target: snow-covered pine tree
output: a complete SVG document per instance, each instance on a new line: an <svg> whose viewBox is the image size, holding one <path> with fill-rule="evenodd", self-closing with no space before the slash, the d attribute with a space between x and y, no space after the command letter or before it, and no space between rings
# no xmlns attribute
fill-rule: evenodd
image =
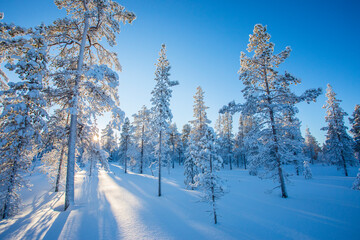
<svg viewBox="0 0 360 240"><path fill-rule="evenodd" d="M350 124L352 125L352 129L351 127L350 131L353 136L353 137L355 144L354 149L356 153L358 160L360 160L360 105L357 104L351 118L349 118Z"/></svg>
<svg viewBox="0 0 360 240"><path fill-rule="evenodd" d="M285 75L280 75L277 69L289 56L291 51L290 47L286 47L286 49L278 54L274 54L274 44L270 42L270 35L267 31L267 27L256 23L253 33L249 38L248 51L249 53L253 52L253 57L248 57L243 51L241 54L241 67L239 71L240 77L245 87L242 91L246 102L243 106L236 105L232 102L229 106L222 109L221 112L231 111L232 112L242 110L243 114L248 115L254 114L254 118L258 125L257 132L252 131L250 145L254 146L257 145L257 149L252 154L249 158L253 165L264 167L265 173L261 176L273 178L279 181L281 190L281 194L283 198L287 198L286 182L287 174L284 172L283 165L292 161L294 154L293 150L296 145L300 143L300 139L293 139L289 138L289 133L296 131L297 125L289 124L285 119L285 115L290 108L294 108L294 104L303 101L315 101L316 97L321 93L321 89L315 89L307 90L302 96L297 96L290 91L290 86L302 82L285 71Z"/></svg>
<svg viewBox="0 0 360 240"><path fill-rule="evenodd" d="M198 156L199 149L193 138L195 136L191 135L189 137L189 144L187 148L185 153L184 170L184 177L185 175L184 183L187 189L191 189L194 190L195 184L195 177L198 173L198 168L196 165L195 160Z"/></svg>
<svg viewBox="0 0 360 240"><path fill-rule="evenodd" d="M222 150L222 158L227 160L226 161L229 165L230 170L232 170L232 164L233 152L234 142L232 130L232 122L233 124L232 116L230 112L225 112L222 117L221 120L222 131L223 135L221 139L220 145Z"/></svg>
<svg viewBox="0 0 360 240"><path fill-rule="evenodd" d="M303 167L302 160L303 162L305 158L304 153L305 143L304 145L304 140L301 134L300 127L300 123L299 119L294 115L298 112L297 108L294 106L295 105L290 103L287 110L284 114L284 120L285 118L284 124L284 128L288 128L288 130L285 130L285 137L287 137L291 142L289 146L288 147L293 154L292 159L289 160L289 163L293 163L295 167L296 175L299 175L301 171L302 173Z"/></svg>
<svg viewBox="0 0 360 240"><path fill-rule="evenodd" d="M360 190L360 168L358 172L355 180L352 187L354 190Z"/></svg>
<svg viewBox="0 0 360 240"><path fill-rule="evenodd" d="M307 179L311 179L312 177L312 172L310 168L309 163L308 161L304 161L303 164L303 174L306 180Z"/></svg>
<svg viewBox="0 0 360 240"><path fill-rule="evenodd" d="M223 139L225 135L223 125L223 114L221 113L219 113L218 117L215 122L215 124L214 131L215 129L217 143L219 146L222 146L223 142L224 142ZM225 149L222 147L221 147L218 149L218 153L220 156L224 156ZM224 160L222 164L223 169L224 167Z"/></svg>
<svg viewBox="0 0 360 240"><path fill-rule="evenodd" d="M51 151L45 153L41 160L43 164L42 168L49 177L54 183L54 191L59 192L60 185L66 171L65 167L67 159L65 155L67 149L68 129L70 117L69 113L62 109L56 109L53 114L49 119L47 123L49 131L45 134L44 139L44 145L51 148Z"/></svg>
<svg viewBox="0 0 360 240"><path fill-rule="evenodd" d="M89 132L86 134L89 136L88 141L83 141L82 144L86 150L85 149L84 155L84 159L86 159L88 163L89 162L90 162L89 167L89 176L93 176L97 167L97 162L99 162L105 171L110 171L110 169L108 163L109 153L101 146L99 136L99 130L96 123L96 119L95 122L88 129Z"/></svg>
<svg viewBox="0 0 360 240"><path fill-rule="evenodd" d="M154 88L151 93L152 95L151 101L152 105L153 105L151 109L152 115L152 127L154 134L158 134L157 138L155 150L155 154L158 159L158 196L161 196L161 175L162 161L165 160L170 161L168 156L169 152L168 140L169 136L169 128L172 117L170 106L170 101L172 94L171 86L172 87L179 84L177 81L172 81L169 79L170 73L170 65L166 55L166 47L163 43L156 66L155 77L156 84Z"/></svg>
<svg viewBox="0 0 360 240"><path fill-rule="evenodd" d="M0 43L0 64L8 62L13 62L17 56L21 55L21 50L19 47L24 45L27 41L24 36L30 34L32 31L32 29L27 29L16 25L11 23L12 24L4 23L0 22L0 34L1 38ZM8 83L9 79L5 72L0 68L0 90L8 90L9 88Z"/></svg>
<svg viewBox="0 0 360 240"><path fill-rule="evenodd" d="M253 125L253 121L251 116L246 116L242 114L241 113L239 119L238 132L235 137L234 144L234 154L237 160L237 167L240 167L240 161L246 170L247 168L247 157L248 151L245 144L245 138L249 133L251 130Z"/></svg>
<svg viewBox="0 0 360 240"><path fill-rule="evenodd" d="M116 150L117 146L115 139L114 131L110 121L110 123L106 125L105 129L102 130L101 135L101 148L105 150L109 155L109 156Z"/></svg>
<svg viewBox="0 0 360 240"><path fill-rule="evenodd" d="M20 202L19 190L26 182L23 178L23 173L28 171L33 157L36 153L35 148L42 144L41 133L47 130L46 123L47 114L44 109L46 104L42 92L44 75L46 75L47 55L44 26L38 26L32 33L26 41L25 40L20 44L10 45L10 47L17 48L17 56L14 57L17 61L7 63L6 66L9 70L14 71L19 75L20 81L8 83L9 89L5 91L0 92L2 99L2 112L0 116L0 190L1 218L6 218L17 213Z"/></svg>
<svg viewBox="0 0 360 240"><path fill-rule="evenodd" d="M176 167L175 166L175 160L178 154L177 154L179 147L179 145L181 141L180 134L177 129L176 123L172 123L170 126L169 140L169 144L171 147L170 152L171 150L171 158L172 168Z"/></svg>
<svg viewBox="0 0 360 240"><path fill-rule="evenodd" d="M139 156L139 171L141 175L144 171L144 169L148 164L149 159L151 154L150 135L150 110L147 109L144 105L138 112L138 113L133 115L134 121L133 120L134 130L135 128L134 133L135 143L137 147L138 152L140 153Z"/></svg>
<svg viewBox="0 0 360 240"><path fill-rule="evenodd" d="M197 156L198 157L196 163L199 169L203 169L195 177L196 186L200 187L203 192L202 200L211 204L214 222L216 225L218 221L217 210L217 206L216 202L224 193L224 186L223 182L217 173L220 169L222 165L222 160L221 156L217 154L219 145L217 145L216 140L215 134L212 128L205 125L205 132L203 136L199 142L199 152Z"/></svg>
<svg viewBox="0 0 360 240"><path fill-rule="evenodd" d="M123 125L121 134L120 143L119 155L120 155L123 161L124 167L124 172L127 173L128 168L128 164L129 160L128 160L132 154L133 148L133 137L132 132L133 134L133 128L130 123L129 119L126 117Z"/></svg>
<svg viewBox="0 0 360 240"><path fill-rule="evenodd" d="M185 179L185 186L193 188L195 184L194 178L198 171L202 172L204 169L195 169L201 165L196 162L200 161L199 156L201 150L200 145L200 141L204 136L208 125L211 121L207 117L206 109L209 107L205 106L204 97L204 93L201 87L199 86L194 97L193 113L194 120L190 121L192 125L190 135L190 139L189 146L186 153L186 159L184 164L185 166L185 173L184 171Z"/></svg>
<svg viewBox="0 0 360 240"><path fill-rule="evenodd" d="M180 155L179 165L180 165L184 158L184 156L186 152L189 145L189 138L191 130L191 128L190 124L184 124L182 129L181 136L181 147L179 151L181 152Z"/></svg>
<svg viewBox="0 0 360 240"><path fill-rule="evenodd" d="M314 136L311 133L308 127L305 130L305 147L304 151L306 156L309 157L310 161L310 163L314 164L314 163L318 158L319 153L321 150L321 149L318 142Z"/></svg>
<svg viewBox="0 0 360 240"><path fill-rule="evenodd" d="M53 25L47 28L49 37L50 45L57 47L53 52L58 54L54 59L71 59L71 69L65 68L60 74L64 74L64 82L71 81L73 82L70 93L70 131L68 145L68 158L65 203L65 210L74 202L74 181L75 153L77 140L78 116L80 111L79 106L79 102L83 97L90 101L90 105L95 102L106 106L113 105L114 101L112 97L114 93L110 94L104 91L104 85L110 84L108 90L117 91L118 80L114 81L102 81L102 77L109 79L116 75L108 66L112 67L114 64L118 71L121 69L116 54L107 50L103 45L103 41L106 40L107 44L112 47L116 44L116 34L120 32L120 23L132 22L135 18L134 14L124 10L124 7L111 0L90 0L86 1L78 0L55 0L56 6L60 9L64 8L70 17L56 20ZM85 87L89 90L90 95L84 95L80 88ZM83 81L90 78L96 81ZM102 109L96 109L96 111L105 111ZM98 91L101 85L102 90ZM102 102L97 102L100 98Z"/></svg>
<svg viewBox="0 0 360 240"><path fill-rule="evenodd" d="M337 99L335 93L332 88L328 83L326 95L327 99L326 103L323 107L326 111L325 121L327 122L328 126L321 129L327 131L324 149L324 156L327 161L338 166L338 168L343 168L345 176L348 176L348 167L354 165L356 161L355 162L353 147L354 143L352 139L347 132L347 128L344 123L344 116L347 115L340 106L341 100Z"/></svg>

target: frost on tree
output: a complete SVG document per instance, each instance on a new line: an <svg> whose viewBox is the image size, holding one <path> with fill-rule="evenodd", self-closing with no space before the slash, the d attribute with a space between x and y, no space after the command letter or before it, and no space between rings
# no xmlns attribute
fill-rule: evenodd
<svg viewBox="0 0 360 240"><path fill-rule="evenodd" d="M360 190L360 168L359 170L356 177L352 187L354 190Z"/></svg>
<svg viewBox="0 0 360 240"><path fill-rule="evenodd" d="M111 121L110 121L102 131L101 134L101 148L106 151L110 159L110 157L115 158L115 154L117 147L117 143L115 137L115 133L112 126Z"/></svg>
<svg viewBox="0 0 360 240"><path fill-rule="evenodd" d="M13 62L15 57L22 53L19 47L24 45L27 41L25 37L28 34L32 32L32 29L28 29L20 27L14 24L4 23L0 22L0 37L1 35L0 42L0 64L8 62ZM9 88L8 83L9 79L5 72L0 68L0 90L8 90Z"/></svg>
<svg viewBox="0 0 360 240"><path fill-rule="evenodd" d="M187 188L191 187L193 189L196 184L193 178L197 175L198 171L202 172L203 169L197 167L201 166L196 162L200 161L199 156L201 150L200 145L200 141L204 136L208 125L211 121L207 117L206 109L209 107L205 106L204 97L204 93L201 87L199 86L195 95L194 98L193 112L194 120L190 121L192 125L190 134L189 139L189 147L187 148L186 155L185 164L184 162L185 170L184 174L185 176L185 184Z"/></svg>
<svg viewBox="0 0 360 240"><path fill-rule="evenodd" d="M54 186L54 191L59 192L60 187L64 178L66 171L65 167L67 162L67 159L65 154L67 149L67 141L69 133L68 128L70 117L69 113L61 109L56 109L52 115L51 115L47 124L48 126L48 133L44 134L44 146L50 150L44 153L43 157L41 158L42 164L41 168L49 177L51 182Z"/></svg>
<svg viewBox="0 0 360 240"><path fill-rule="evenodd" d="M282 198L287 198L286 181L288 175L284 170L284 164L294 163L294 149L298 148L302 141L298 136L299 122L287 119L290 110L295 113L297 112L295 104L304 101L308 102L315 101L316 97L321 93L321 89L310 89L300 96L295 95L291 90L290 87L300 83L301 81L285 71L283 75L278 72L278 68L289 56L291 51L290 46L278 54L274 54L274 44L270 42L270 35L267 31L267 27L257 23L254 28L253 34L249 36L248 52L254 55L250 57L242 52L240 63L241 67L239 71L241 80L246 87L242 90L246 102L242 105L238 105L233 102L223 108L221 112L231 111L232 112L240 111L246 115L253 115L255 121L258 125L257 129L247 140L249 145L253 147L253 151L249 155L249 161L254 166L263 168L265 171L260 175L261 177L272 178L280 183L281 192Z"/></svg>
<svg viewBox="0 0 360 240"><path fill-rule="evenodd" d="M189 138L191 130L191 128L190 124L184 124L182 129L181 136L181 147L179 148L180 154L181 155L179 165L184 161L183 159L185 158L185 154L189 145Z"/></svg>
<svg viewBox="0 0 360 240"><path fill-rule="evenodd" d="M308 161L304 161L303 164L303 174L306 180L307 179L311 179L312 177L312 172L310 168L309 163Z"/></svg>
<svg viewBox="0 0 360 240"><path fill-rule="evenodd" d="M6 218L17 213L20 202L19 193L20 188L27 184L23 178L23 174L28 171L33 157L36 153L35 149L41 147L42 140L41 137L42 132L47 130L46 123L47 114L45 110L46 103L42 93L43 85L43 80L46 74L47 56L47 47L45 39L44 25L33 29L27 39L22 39L22 41L13 41L2 40L0 45L6 43L9 48L15 49L16 56L12 56L17 60L10 59L6 66L9 70L14 71L18 74L20 81L8 83L9 89L0 92L2 100L2 111L0 117L0 190L1 218Z"/></svg>
<svg viewBox="0 0 360 240"><path fill-rule="evenodd" d="M129 159L131 156L132 151L133 153L133 137L132 132L133 134L133 128L130 123L129 119L126 116L125 121L123 125L120 139L120 147L119 151L120 159L123 161L124 171L126 174L128 170Z"/></svg>
<svg viewBox="0 0 360 240"><path fill-rule="evenodd" d="M241 113L239 119L238 132L235 137L234 142L234 155L237 161L237 167L239 167L241 162L242 166L243 165L244 169L247 169L247 155L249 151L248 146L244 143L246 143L246 138L249 134L252 129L254 124L253 121L252 116L246 116L242 114Z"/></svg>
<svg viewBox="0 0 360 240"><path fill-rule="evenodd" d="M99 138L99 130L97 127L96 120L93 125L92 125L87 129L88 131L87 136L89 136L88 141L82 142L83 148L85 148L84 154L84 158L88 163L89 161L89 176L93 176L96 172L97 168L97 162L99 162L104 170L109 172L110 170L108 163L109 153L100 145Z"/></svg>
<svg viewBox="0 0 360 240"><path fill-rule="evenodd" d="M141 174L143 173L145 168L149 165L151 153L151 135L150 122L151 118L150 114L150 110L147 109L144 105L138 112L138 113L133 115L134 121L133 120L134 130L134 139L136 147L138 154L138 163L139 173Z"/></svg>
<svg viewBox="0 0 360 240"><path fill-rule="evenodd" d="M61 70L58 74L62 75L65 84L71 85L70 92L70 105L68 109L71 115L70 120L70 131L68 145L68 158L65 203L65 210L74 202L74 179L75 155L77 142L78 116L80 111L79 107L80 101L87 102L92 107L90 114L94 115L107 110L115 103L113 98L116 94L118 82L116 74L109 67L115 66L117 70L121 69L115 53L109 51L102 45L105 39L110 48L116 44L115 37L120 31L120 24L133 21L136 16L132 13L124 10L124 7L113 1L109 0L104 0L100 1L96 0L83 1L79 0L56 0L55 4L60 9L64 8L68 14L68 18L60 19L56 20L52 25L47 28L49 36L49 45L55 47L53 52L57 54L54 58L58 64L63 66ZM84 94L87 90L90 94L88 95Z"/></svg>
<svg viewBox="0 0 360 240"><path fill-rule="evenodd" d="M230 170L232 170L233 166L232 167L234 141L234 137L232 131L232 126L233 122L232 115L230 112L226 112L221 116L219 117L219 121L218 125L219 129L218 144L220 145L220 149L223 160L229 165Z"/></svg>
<svg viewBox="0 0 360 240"><path fill-rule="evenodd" d="M166 47L163 43L156 66L155 77L156 84L154 88L151 93L152 95L151 101L152 105L151 111L152 115L152 127L153 131L156 136L155 154L158 160L157 162L158 168L158 196L161 196L161 172L162 164L163 160L170 161L169 156L169 147L168 143L169 133L169 128L172 117L170 106L170 101L172 94L171 86L172 87L179 84L177 81L172 81L169 79L170 73L170 65L166 55Z"/></svg>
<svg viewBox="0 0 360 240"><path fill-rule="evenodd" d="M292 160L291 158L288 163L293 163L295 167L296 175L299 175L303 170L303 165L302 163L306 157L304 154L304 149L305 147L304 140L301 134L300 127L300 123L299 119L295 116L298 111L296 107L292 104L289 103L289 107L288 108L284 113L284 127L287 127L291 130L285 130L285 136L291 140L295 140L297 142L294 142L287 147L293 152Z"/></svg>
<svg viewBox="0 0 360 240"><path fill-rule="evenodd" d="M310 163L314 164L314 162L318 160L319 153L321 152L321 149L318 142L314 136L311 133L309 129L310 128L306 128L305 133L305 146L304 151L306 156L310 159Z"/></svg>
<svg viewBox="0 0 360 240"><path fill-rule="evenodd" d="M217 201L220 197L224 195L224 184L221 178L216 174L220 169L222 165L222 160L221 156L217 154L219 147L216 142L215 134L212 128L211 128L206 125L204 134L200 140L199 139L197 158L196 164L199 169L203 169L195 176L195 185L200 188L203 192L202 200L210 204L211 206L211 211L213 215L214 222L216 225L218 221L217 208Z"/></svg>
<svg viewBox="0 0 360 240"><path fill-rule="evenodd" d="M351 118L349 118L350 123L352 127L350 130L350 131L353 136L354 142L355 142L354 151L356 152L358 160L360 160L360 105L357 104Z"/></svg>
<svg viewBox="0 0 360 240"><path fill-rule="evenodd" d="M181 148L180 144L181 144L180 134L177 129L176 123L172 123L170 126L169 139L170 152L172 153L170 155L172 167L173 169L175 166L175 161L178 155L179 152L180 154L180 148ZM180 155L178 158L179 164L180 162Z"/></svg>
<svg viewBox="0 0 360 240"><path fill-rule="evenodd" d="M337 165L340 170L341 167L344 171L345 176L348 176L348 167L354 165L356 161L355 162L353 147L354 143L352 139L347 132L347 128L344 124L344 116L347 115L340 106L341 100L337 99L335 93L332 88L330 84L328 84L326 94L327 99L326 103L323 107L326 111L325 121L327 122L327 127L322 128L322 130L327 131L325 143L324 148L324 156L327 162Z"/></svg>

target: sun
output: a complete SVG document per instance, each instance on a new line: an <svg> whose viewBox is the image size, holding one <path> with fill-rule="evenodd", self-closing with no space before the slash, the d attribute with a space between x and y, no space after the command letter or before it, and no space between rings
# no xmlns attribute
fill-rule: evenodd
<svg viewBox="0 0 360 240"><path fill-rule="evenodd" d="M93 138L93 139L96 143L99 139L99 138L96 134Z"/></svg>

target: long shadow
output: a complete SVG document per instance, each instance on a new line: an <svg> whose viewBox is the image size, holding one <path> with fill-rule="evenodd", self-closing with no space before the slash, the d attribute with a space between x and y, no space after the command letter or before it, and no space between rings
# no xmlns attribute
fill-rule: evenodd
<svg viewBox="0 0 360 240"><path fill-rule="evenodd" d="M58 239L65 224L71 212L71 210L67 210L59 214L56 219L53 223L49 229L46 233L44 237L44 239ZM60 207L63 208L63 206Z"/></svg>
<svg viewBox="0 0 360 240"><path fill-rule="evenodd" d="M43 239L58 239L59 237L67 239L77 238L84 239L118 239L119 233L118 227L115 218L110 209L110 205L103 194L99 192L99 184L98 175L96 174L90 177L87 176L85 181L81 184L81 197L77 200L78 204L75 203L71 211L67 211L60 214L54 222Z"/></svg>
<svg viewBox="0 0 360 240"><path fill-rule="evenodd" d="M24 216L17 219L4 231L1 234L1 238L5 237L6 236L13 236L20 232L21 232L25 231L25 230L22 230L27 227L31 222L33 220L32 217L35 214L42 208L46 205L51 201L57 202L61 198L61 194L52 192L54 193L49 194L49 192L45 192L45 193L41 195L34 198L31 204L32 208L30 212ZM30 235L36 232L36 226L38 226L42 225L45 221L49 220L50 216L46 215L43 215L31 228L27 229L25 233ZM6 224L6 221L2 220L0 224Z"/></svg>
<svg viewBox="0 0 360 240"><path fill-rule="evenodd" d="M179 186L171 182L163 181L164 196L158 197L156 194L157 179L146 175L132 174L133 173L127 174L121 173L121 169L115 165L111 166L115 170L115 174L108 174L116 184L125 189L131 194L133 195L141 202L142 208L138 210L138 216L141 221L149 226L147 228L151 229L155 227L164 234L170 236L174 233L178 232L180 228L192 233L190 234L195 238L205 239L210 236L207 232L193 226L193 223L198 220L191 219L191 216L196 216L196 214L188 214L181 211L189 206L189 199L193 199L191 203L195 203L198 199L187 192ZM184 201L177 199L179 196L184 197ZM164 219L161 215L163 213L168 216ZM198 222L198 225L203 225L203 222ZM203 226L210 226L206 222ZM171 222L163 222L170 220L171 218ZM153 188L153 193L152 191L148 189Z"/></svg>

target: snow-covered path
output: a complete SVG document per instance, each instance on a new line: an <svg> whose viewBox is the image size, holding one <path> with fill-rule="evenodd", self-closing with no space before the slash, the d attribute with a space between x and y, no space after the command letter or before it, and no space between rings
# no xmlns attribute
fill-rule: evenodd
<svg viewBox="0 0 360 240"><path fill-rule="evenodd" d="M0 239L164 239L358 239L358 226L360 222L360 192L349 189L354 177L344 177L334 168L318 166L313 168L314 179L306 180L301 176L292 176L292 183L288 185L290 199L281 199L277 191L266 193L266 191L273 188L274 184L270 181L264 181L248 175L247 171L237 169L232 171L224 170L220 174L227 180L230 190L219 202L220 223L214 226L208 212L207 204L199 202L199 192L185 190L183 183L183 168L175 168L169 176L166 172L163 181L163 197L157 197L157 179L147 174L142 175L133 173L125 174L118 165L112 164L110 173L101 170L90 178L85 171L76 174L75 205L69 211L63 212L64 193L54 193L43 174L37 173L30 177L33 187L33 192L23 191L24 207L20 214L10 219L0 221ZM355 175L357 169L353 169L351 175Z"/></svg>

